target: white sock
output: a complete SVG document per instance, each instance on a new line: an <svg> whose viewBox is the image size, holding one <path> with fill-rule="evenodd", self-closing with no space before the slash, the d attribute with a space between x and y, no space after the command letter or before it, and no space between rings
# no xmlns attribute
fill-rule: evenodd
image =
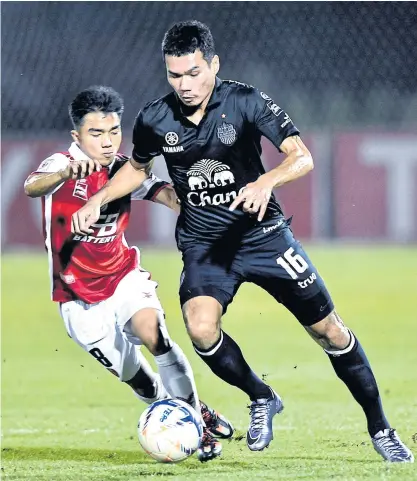
<svg viewBox="0 0 417 481"><path fill-rule="evenodd" d="M172 348L165 354L159 356L155 356L155 360L164 386L170 395L174 398L180 399L188 403L200 414L200 407L199 400L194 378L193 372L188 360L180 347L174 342Z"/></svg>

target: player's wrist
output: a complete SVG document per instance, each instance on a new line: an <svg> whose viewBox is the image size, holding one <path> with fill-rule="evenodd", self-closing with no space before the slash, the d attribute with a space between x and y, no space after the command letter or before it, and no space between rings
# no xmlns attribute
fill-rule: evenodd
<svg viewBox="0 0 417 481"><path fill-rule="evenodd" d="M279 182L276 175L273 171L269 171L261 176L260 178L264 184L267 188L274 189Z"/></svg>
<svg viewBox="0 0 417 481"><path fill-rule="evenodd" d="M90 198L87 202L87 204L92 205L90 206L100 207L106 203L104 198L103 197L100 192Z"/></svg>
<svg viewBox="0 0 417 481"><path fill-rule="evenodd" d="M94 195L89 199L88 203L100 207L120 197L115 197L111 195L111 191L110 193L107 185L106 185Z"/></svg>
<svg viewBox="0 0 417 481"><path fill-rule="evenodd" d="M70 176L70 173L67 168L63 169L62 169L57 172L60 179L63 181L69 180Z"/></svg>

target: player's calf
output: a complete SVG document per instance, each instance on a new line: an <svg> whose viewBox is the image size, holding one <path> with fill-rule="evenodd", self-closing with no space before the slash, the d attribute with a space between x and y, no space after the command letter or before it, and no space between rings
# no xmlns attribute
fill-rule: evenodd
<svg viewBox="0 0 417 481"><path fill-rule="evenodd" d="M368 433L373 437L379 432L391 428L384 414L378 387L370 364L361 345L355 336L343 323L337 313L334 311L323 320L311 326L306 328L312 337L323 347L331 362L336 374L346 385L356 401L360 404L367 418Z"/></svg>
<svg viewBox="0 0 417 481"><path fill-rule="evenodd" d="M133 315L128 327L136 337L142 340L154 357L163 384L171 397L185 401L199 412L199 401L194 379L193 372L188 360L180 347L171 340L165 325L165 318L163 312L156 309L147 308L139 311Z"/></svg>

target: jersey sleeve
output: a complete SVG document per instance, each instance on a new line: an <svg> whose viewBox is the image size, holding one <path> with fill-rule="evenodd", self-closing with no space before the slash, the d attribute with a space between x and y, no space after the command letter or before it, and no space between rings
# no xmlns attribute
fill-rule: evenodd
<svg viewBox="0 0 417 481"><path fill-rule="evenodd" d="M267 95L252 87L246 97L246 102L245 107L246 111L246 115L249 121L255 128L259 132L269 140L279 149L281 144L287 137L299 135L299 131L287 113L280 107Z"/></svg>
<svg viewBox="0 0 417 481"><path fill-rule="evenodd" d="M38 167L33 173L54 173L66 168L70 161L68 157L60 153L56 153L58 154L54 154L41 162L41 163Z"/></svg>
<svg viewBox="0 0 417 481"><path fill-rule="evenodd" d="M137 162L143 164L149 163L153 157L157 156L161 153L159 144L158 143L158 139L153 129L146 121L144 112L140 111L135 121L133 132L133 147L132 158Z"/></svg>
<svg viewBox="0 0 417 481"><path fill-rule="evenodd" d="M148 178L143 182L139 188L132 192L131 197L132 200L147 200L154 201L158 193L167 186L171 184L159 178L151 172Z"/></svg>

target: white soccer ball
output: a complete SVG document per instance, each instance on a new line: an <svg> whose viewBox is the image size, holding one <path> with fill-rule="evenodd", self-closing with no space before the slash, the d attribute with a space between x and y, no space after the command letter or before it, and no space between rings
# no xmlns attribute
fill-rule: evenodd
<svg viewBox="0 0 417 481"><path fill-rule="evenodd" d="M152 457L160 462L169 463L180 462L193 454L197 449L200 443L203 432L203 427L201 418L193 408L185 402L175 399L165 399L152 403L142 414L139 420L138 427L138 435L139 441L143 449Z"/></svg>

